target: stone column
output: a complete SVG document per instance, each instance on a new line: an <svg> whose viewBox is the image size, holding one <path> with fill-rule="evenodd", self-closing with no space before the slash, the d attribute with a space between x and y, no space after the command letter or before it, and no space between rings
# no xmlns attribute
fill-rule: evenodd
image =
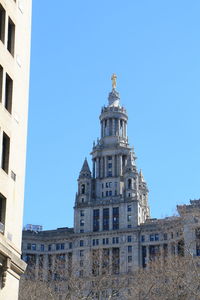
<svg viewBox="0 0 200 300"><path fill-rule="evenodd" d="M96 161L96 178L99 178L99 170L100 172L99 163L99 159L97 156Z"/></svg>
<svg viewBox="0 0 200 300"><path fill-rule="evenodd" d="M103 121L101 121L101 137L103 137Z"/></svg>
<svg viewBox="0 0 200 300"><path fill-rule="evenodd" d="M119 175L122 176L122 155L120 155L119 158Z"/></svg>
<svg viewBox="0 0 200 300"><path fill-rule="evenodd" d="M149 259L149 247L147 244L146 249L146 266L148 269Z"/></svg>
<svg viewBox="0 0 200 300"><path fill-rule="evenodd" d="M47 280L48 278L48 254L45 254L43 260L44 258L43 267L43 279Z"/></svg>
<svg viewBox="0 0 200 300"><path fill-rule="evenodd" d="M36 260L35 273L36 279L38 279L39 267L39 256L40 255L36 254Z"/></svg>
<svg viewBox="0 0 200 300"><path fill-rule="evenodd" d="M112 207L110 207L109 210L109 230L112 230L112 224L113 226L112 222L113 216L112 211Z"/></svg>
<svg viewBox="0 0 200 300"><path fill-rule="evenodd" d="M93 159L93 178L95 178L95 159Z"/></svg>
<svg viewBox="0 0 200 300"><path fill-rule="evenodd" d="M112 126L113 130L112 131L112 135L115 136L115 119L113 117L112 122Z"/></svg>

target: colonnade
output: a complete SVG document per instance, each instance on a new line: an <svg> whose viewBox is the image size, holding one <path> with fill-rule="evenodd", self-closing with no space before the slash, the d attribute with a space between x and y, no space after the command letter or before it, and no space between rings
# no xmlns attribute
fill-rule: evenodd
<svg viewBox="0 0 200 300"><path fill-rule="evenodd" d="M120 136L126 138L127 138L127 122L123 119L112 118L108 118L101 121L101 136L102 138L106 136Z"/></svg>

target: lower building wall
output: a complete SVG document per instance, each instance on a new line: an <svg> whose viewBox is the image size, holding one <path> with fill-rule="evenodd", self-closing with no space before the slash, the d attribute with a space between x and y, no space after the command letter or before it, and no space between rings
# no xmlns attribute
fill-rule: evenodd
<svg viewBox="0 0 200 300"><path fill-rule="evenodd" d="M6 282L5 287L3 287L0 291L0 300L17 300L18 298L19 279L19 276L17 279L14 275L9 272L7 272L6 278Z"/></svg>

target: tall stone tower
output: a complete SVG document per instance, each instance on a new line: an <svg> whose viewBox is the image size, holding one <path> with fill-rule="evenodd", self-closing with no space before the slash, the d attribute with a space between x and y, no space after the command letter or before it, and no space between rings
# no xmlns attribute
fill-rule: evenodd
<svg viewBox="0 0 200 300"><path fill-rule="evenodd" d="M108 99L108 105L102 108L100 116L101 136L97 141L97 144L93 144L93 148L91 152L93 167L92 174L86 159L85 160L78 179L78 191L76 195L75 206L75 212L74 225L75 233L93 232L124 229L128 228L132 228L144 222L149 217L148 194L147 186L141 171L138 173L135 162L136 158L133 148L129 146L127 134L127 125L128 117L125 108L120 105L120 96L116 89L116 74L112 75L112 90L109 94Z"/></svg>

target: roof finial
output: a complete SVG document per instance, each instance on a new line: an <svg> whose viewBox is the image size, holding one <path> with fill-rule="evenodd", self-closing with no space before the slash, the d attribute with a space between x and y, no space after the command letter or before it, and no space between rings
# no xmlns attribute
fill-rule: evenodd
<svg viewBox="0 0 200 300"><path fill-rule="evenodd" d="M111 78L112 82L112 89L116 89L116 82L117 76L114 72Z"/></svg>

